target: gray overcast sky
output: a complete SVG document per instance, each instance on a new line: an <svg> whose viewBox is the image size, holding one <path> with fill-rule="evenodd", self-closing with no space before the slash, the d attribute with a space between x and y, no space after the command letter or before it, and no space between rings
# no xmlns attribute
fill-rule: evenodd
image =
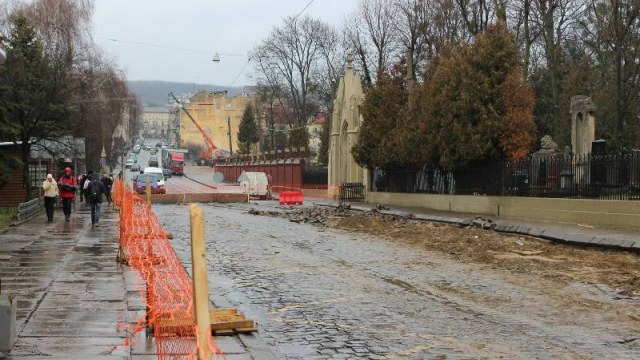
<svg viewBox="0 0 640 360"><path fill-rule="evenodd" d="M245 54L268 35L274 26L280 26L284 17L297 14L309 4L309 0L118 0L97 0L95 4L93 39L103 51L115 60L117 67L125 71L129 80L161 80L230 86L248 60ZM334 26L342 25L343 18L355 8L356 0L314 0L303 13L318 18ZM251 84L248 77L250 64L233 86ZM151 44L194 50L188 51L142 45L136 43ZM221 61L216 63L211 61L214 52L219 52ZM243 56L230 56L223 53L238 54Z"/></svg>

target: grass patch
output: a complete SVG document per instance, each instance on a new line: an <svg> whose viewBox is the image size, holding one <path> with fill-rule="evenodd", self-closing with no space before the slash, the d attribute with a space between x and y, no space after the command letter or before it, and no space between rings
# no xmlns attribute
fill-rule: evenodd
<svg viewBox="0 0 640 360"><path fill-rule="evenodd" d="M17 214L17 208L0 208L0 231L3 231L12 221L16 220Z"/></svg>

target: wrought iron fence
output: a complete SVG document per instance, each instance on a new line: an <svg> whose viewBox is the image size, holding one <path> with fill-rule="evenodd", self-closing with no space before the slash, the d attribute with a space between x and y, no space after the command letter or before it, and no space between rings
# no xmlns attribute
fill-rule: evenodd
<svg viewBox="0 0 640 360"><path fill-rule="evenodd" d="M372 191L390 192L509 196L606 199L611 200L640 200L640 151L625 153L601 155L592 154L584 156L556 154L541 155L537 154L524 159L509 161L496 161L463 168L451 171L443 168L431 168L426 166L421 169L406 171L387 171L375 170L372 174Z"/></svg>
<svg viewBox="0 0 640 360"><path fill-rule="evenodd" d="M363 183L342 183L339 187L339 201L342 202L348 201L351 202L365 202L365 187Z"/></svg>

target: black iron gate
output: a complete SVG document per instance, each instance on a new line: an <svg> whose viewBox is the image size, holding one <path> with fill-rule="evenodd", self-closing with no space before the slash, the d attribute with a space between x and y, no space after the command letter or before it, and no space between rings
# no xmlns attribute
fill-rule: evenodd
<svg viewBox="0 0 640 360"><path fill-rule="evenodd" d="M339 188L339 201L342 202L348 201L351 202L365 202L365 188L363 183L342 183Z"/></svg>

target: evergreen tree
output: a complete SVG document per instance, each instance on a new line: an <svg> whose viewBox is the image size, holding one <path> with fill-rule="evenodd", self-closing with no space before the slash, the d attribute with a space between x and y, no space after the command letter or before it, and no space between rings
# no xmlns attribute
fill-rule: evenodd
<svg viewBox="0 0 640 360"><path fill-rule="evenodd" d="M380 74L377 82L367 92L362 109L363 124L361 124L358 142L352 149L353 158L359 165L370 168L397 169L409 166L414 164L415 156L407 156L402 150L406 148L404 144L408 141L407 132L416 132L406 127L410 125L406 118L407 114L408 96L406 79L403 72L404 68L403 64L396 65L388 72L384 72Z"/></svg>
<svg viewBox="0 0 640 360"><path fill-rule="evenodd" d="M63 64L45 54L42 42L33 26L23 13L18 12L11 17L11 30L8 40L6 65L0 69L0 117L2 140L8 140L20 144L21 160L23 164L24 185L27 190L27 201L32 195L31 180L27 165L30 157L31 145L45 139L55 139L70 132L69 107L66 105L68 86L63 75Z"/></svg>
<svg viewBox="0 0 640 360"><path fill-rule="evenodd" d="M322 127L320 135L321 142L320 143L318 158L318 163L321 165L327 165L329 159L330 141L330 137L332 118L332 114L328 112L325 116L325 121Z"/></svg>
<svg viewBox="0 0 640 360"><path fill-rule="evenodd" d="M529 85L524 78L517 49L504 25L499 23L488 27L485 32L477 36L471 45L462 45L443 53L427 68L424 84L419 99L422 136L426 143L420 157L428 159L431 164L454 169L470 164L498 158L519 158L527 155L534 140L535 127L532 114L534 99Z"/></svg>
<svg viewBox="0 0 640 360"><path fill-rule="evenodd" d="M253 108L251 104L248 104L245 108L240 125L239 124L238 139L239 153L244 154L250 154L252 145L259 141L259 137L258 128L255 119Z"/></svg>

